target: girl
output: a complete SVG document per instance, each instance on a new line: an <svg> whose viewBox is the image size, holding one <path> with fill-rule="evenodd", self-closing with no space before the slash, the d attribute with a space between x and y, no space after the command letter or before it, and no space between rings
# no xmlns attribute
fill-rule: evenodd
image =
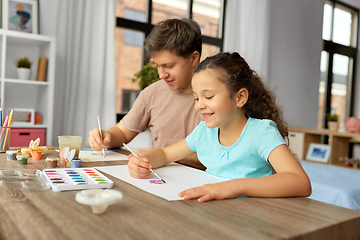
<svg viewBox="0 0 360 240"><path fill-rule="evenodd" d="M157 168L186 157L196 152L201 163L206 167L208 173L231 180L214 184L208 184L181 192L178 196L187 199L198 198L199 202L217 199L235 198L241 195L256 197L284 197L307 196L311 195L311 185L308 177L285 143L288 133L286 124L283 120L281 111L275 103L275 98L262 82L258 76L238 53L221 53L207 58L198 65L192 80L192 86L196 110L204 120L184 140L162 149L153 149L147 152L140 153L143 161L129 154L128 168L131 176L137 178L150 178L150 168Z"/></svg>

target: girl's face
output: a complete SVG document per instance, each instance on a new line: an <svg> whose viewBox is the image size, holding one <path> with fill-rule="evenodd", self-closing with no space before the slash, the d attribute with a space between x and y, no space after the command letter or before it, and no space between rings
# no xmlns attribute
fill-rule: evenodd
<svg viewBox="0 0 360 240"><path fill-rule="evenodd" d="M238 111L236 96L230 99L230 94L228 89L226 85L218 79L219 75L218 71L210 69L206 69L194 74L192 81L192 85L193 93L195 100L195 108L197 112L201 115L205 122L206 126L210 128L227 126L237 115Z"/></svg>

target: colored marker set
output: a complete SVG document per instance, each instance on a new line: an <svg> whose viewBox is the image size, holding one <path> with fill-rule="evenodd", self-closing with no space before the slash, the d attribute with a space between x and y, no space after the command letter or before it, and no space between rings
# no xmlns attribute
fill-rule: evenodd
<svg viewBox="0 0 360 240"><path fill-rule="evenodd" d="M50 184L53 191L79 190L86 189L111 188L113 187L113 182L109 179L100 173L100 172L93 168L66 168L62 169L56 168L58 169L45 169L43 170L45 177Z"/></svg>

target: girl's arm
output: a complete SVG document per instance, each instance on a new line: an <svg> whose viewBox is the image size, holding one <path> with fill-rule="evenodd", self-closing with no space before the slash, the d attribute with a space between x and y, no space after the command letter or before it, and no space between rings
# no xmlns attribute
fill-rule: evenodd
<svg viewBox="0 0 360 240"><path fill-rule="evenodd" d="M167 147L160 149L152 149L147 151L143 151L143 153L139 150L139 155L142 160L139 159L131 154L128 158L129 158L128 166L129 170L130 176L136 178L149 178L151 174L150 168L156 168L161 167L167 164L189 156L195 153L189 149L185 139L184 139L176 143Z"/></svg>
<svg viewBox="0 0 360 240"><path fill-rule="evenodd" d="M310 180L300 164L292 154L286 145L280 145L271 152L269 156L269 161L277 173L273 175L264 177L240 179L236 179L216 184L209 184L199 187L186 190L180 193L179 196L187 199L198 198L198 202L202 202L215 199L235 198L240 195L244 195L254 197L284 197L309 196L311 193L311 187Z"/></svg>

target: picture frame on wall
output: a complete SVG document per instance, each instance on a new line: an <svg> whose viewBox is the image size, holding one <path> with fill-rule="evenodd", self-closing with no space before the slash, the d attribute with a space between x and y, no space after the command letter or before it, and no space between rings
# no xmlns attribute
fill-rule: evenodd
<svg viewBox="0 0 360 240"><path fill-rule="evenodd" d="M38 0L2 0L2 25L3 29L5 29L29 33L38 34Z"/></svg>
<svg viewBox="0 0 360 240"><path fill-rule="evenodd" d="M310 160L325 163L327 163L329 159L330 153L330 145L322 144L311 143L308 149L306 157L306 160Z"/></svg>

